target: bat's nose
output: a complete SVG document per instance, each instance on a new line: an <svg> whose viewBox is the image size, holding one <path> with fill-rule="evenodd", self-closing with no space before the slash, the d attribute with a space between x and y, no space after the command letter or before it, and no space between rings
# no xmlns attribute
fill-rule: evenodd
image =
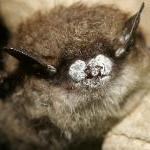
<svg viewBox="0 0 150 150"><path fill-rule="evenodd" d="M107 76L109 76L112 70L112 66L113 64L111 60L107 57L101 54L93 58L86 62L81 60L77 60L70 66L69 70L69 74L72 79L76 82L79 82L87 86L93 86L95 87L101 84L101 82L105 80Z"/></svg>
<svg viewBox="0 0 150 150"><path fill-rule="evenodd" d="M87 80L88 79L97 78L95 77L100 77L101 75L101 71L102 67L100 66L96 66L92 67L88 66L87 67L85 70Z"/></svg>

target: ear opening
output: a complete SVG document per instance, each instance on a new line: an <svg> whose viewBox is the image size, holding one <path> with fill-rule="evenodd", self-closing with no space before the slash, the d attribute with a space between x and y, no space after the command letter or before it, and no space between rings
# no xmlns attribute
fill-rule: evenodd
<svg viewBox="0 0 150 150"><path fill-rule="evenodd" d="M123 53L128 51L128 50L132 45L134 41L138 26L139 26L141 14L144 8L144 2L143 2L138 12L132 16L127 20L123 29L123 32L121 37L119 38L121 43L122 43L122 46L119 48L117 50L115 54L116 57L120 57Z"/></svg>
<svg viewBox="0 0 150 150"><path fill-rule="evenodd" d="M57 70L56 69L54 66L48 64L42 59L38 56L24 49L20 49L8 48L4 47L6 48L2 48L2 51L5 52L19 60L23 67L24 68L25 68L34 72L41 73L43 73L51 75L55 74Z"/></svg>

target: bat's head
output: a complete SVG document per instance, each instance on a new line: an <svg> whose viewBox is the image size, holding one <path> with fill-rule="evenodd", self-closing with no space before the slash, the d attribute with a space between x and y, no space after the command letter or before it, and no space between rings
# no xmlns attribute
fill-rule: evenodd
<svg viewBox="0 0 150 150"><path fill-rule="evenodd" d="M27 23L23 24L11 41L9 45L17 49L13 49L4 48L8 53L20 60L22 68L25 68L31 72L37 70L33 73L40 75L38 76L30 77L25 80L25 97L36 105L31 111L31 113L36 115L48 112L49 117L60 126L74 126L75 124L88 124L91 120L86 121L86 118L91 118L96 117L95 114L99 117L104 118L106 113L111 115L117 107L118 108L123 99L127 94L135 85L137 80L138 71L135 67L141 50L138 46L137 30L141 14L144 4L142 4L141 8L134 16L130 17L118 10L110 7L99 6L95 7L88 7L81 5L76 5L66 8L61 7L51 11L48 15L37 17L28 21ZM73 122L77 122L74 124L70 123L67 118L70 118ZM32 107L27 107L28 111ZM74 117L73 113L78 114Z"/></svg>

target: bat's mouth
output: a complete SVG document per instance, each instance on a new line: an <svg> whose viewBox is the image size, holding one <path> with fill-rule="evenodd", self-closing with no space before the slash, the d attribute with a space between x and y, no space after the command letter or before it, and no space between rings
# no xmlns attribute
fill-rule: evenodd
<svg viewBox="0 0 150 150"><path fill-rule="evenodd" d="M77 84L81 86L81 85L87 87L93 88L97 88L103 86L106 82L110 80L110 76L98 76L91 78L87 78L79 83Z"/></svg>

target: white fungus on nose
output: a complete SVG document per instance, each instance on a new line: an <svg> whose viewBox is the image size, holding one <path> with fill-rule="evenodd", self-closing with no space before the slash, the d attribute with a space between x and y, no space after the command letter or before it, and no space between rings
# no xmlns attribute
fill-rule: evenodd
<svg viewBox="0 0 150 150"><path fill-rule="evenodd" d="M85 71L86 67L86 65L84 61L80 60L76 60L70 67L69 72L69 76L70 74L71 78L77 82L81 81L81 80L85 79L86 75Z"/></svg>
<svg viewBox="0 0 150 150"><path fill-rule="evenodd" d="M85 62L81 60L77 60L70 66L69 70L69 74L71 78L75 81L83 84L84 85L92 87L96 87L101 85L103 83L107 81L110 77L110 73L112 70L112 62L109 58L105 56L100 54L101 55L98 55L94 58L90 59L89 61ZM86 71L87 68L90 73L91 73L92 76L89 80L88 76L88 73Z"/></svg>
<svg viewBox="0 0 150 150"><path fill-rule="evenodd" d="M103 55L99 55L89 61L88 66L90 66L92 72L91 72L93 76L97 76L99 73L99 69L101 73L101 75L107 75L111 72L112 66L112 61L107 57Z"/></svg>

